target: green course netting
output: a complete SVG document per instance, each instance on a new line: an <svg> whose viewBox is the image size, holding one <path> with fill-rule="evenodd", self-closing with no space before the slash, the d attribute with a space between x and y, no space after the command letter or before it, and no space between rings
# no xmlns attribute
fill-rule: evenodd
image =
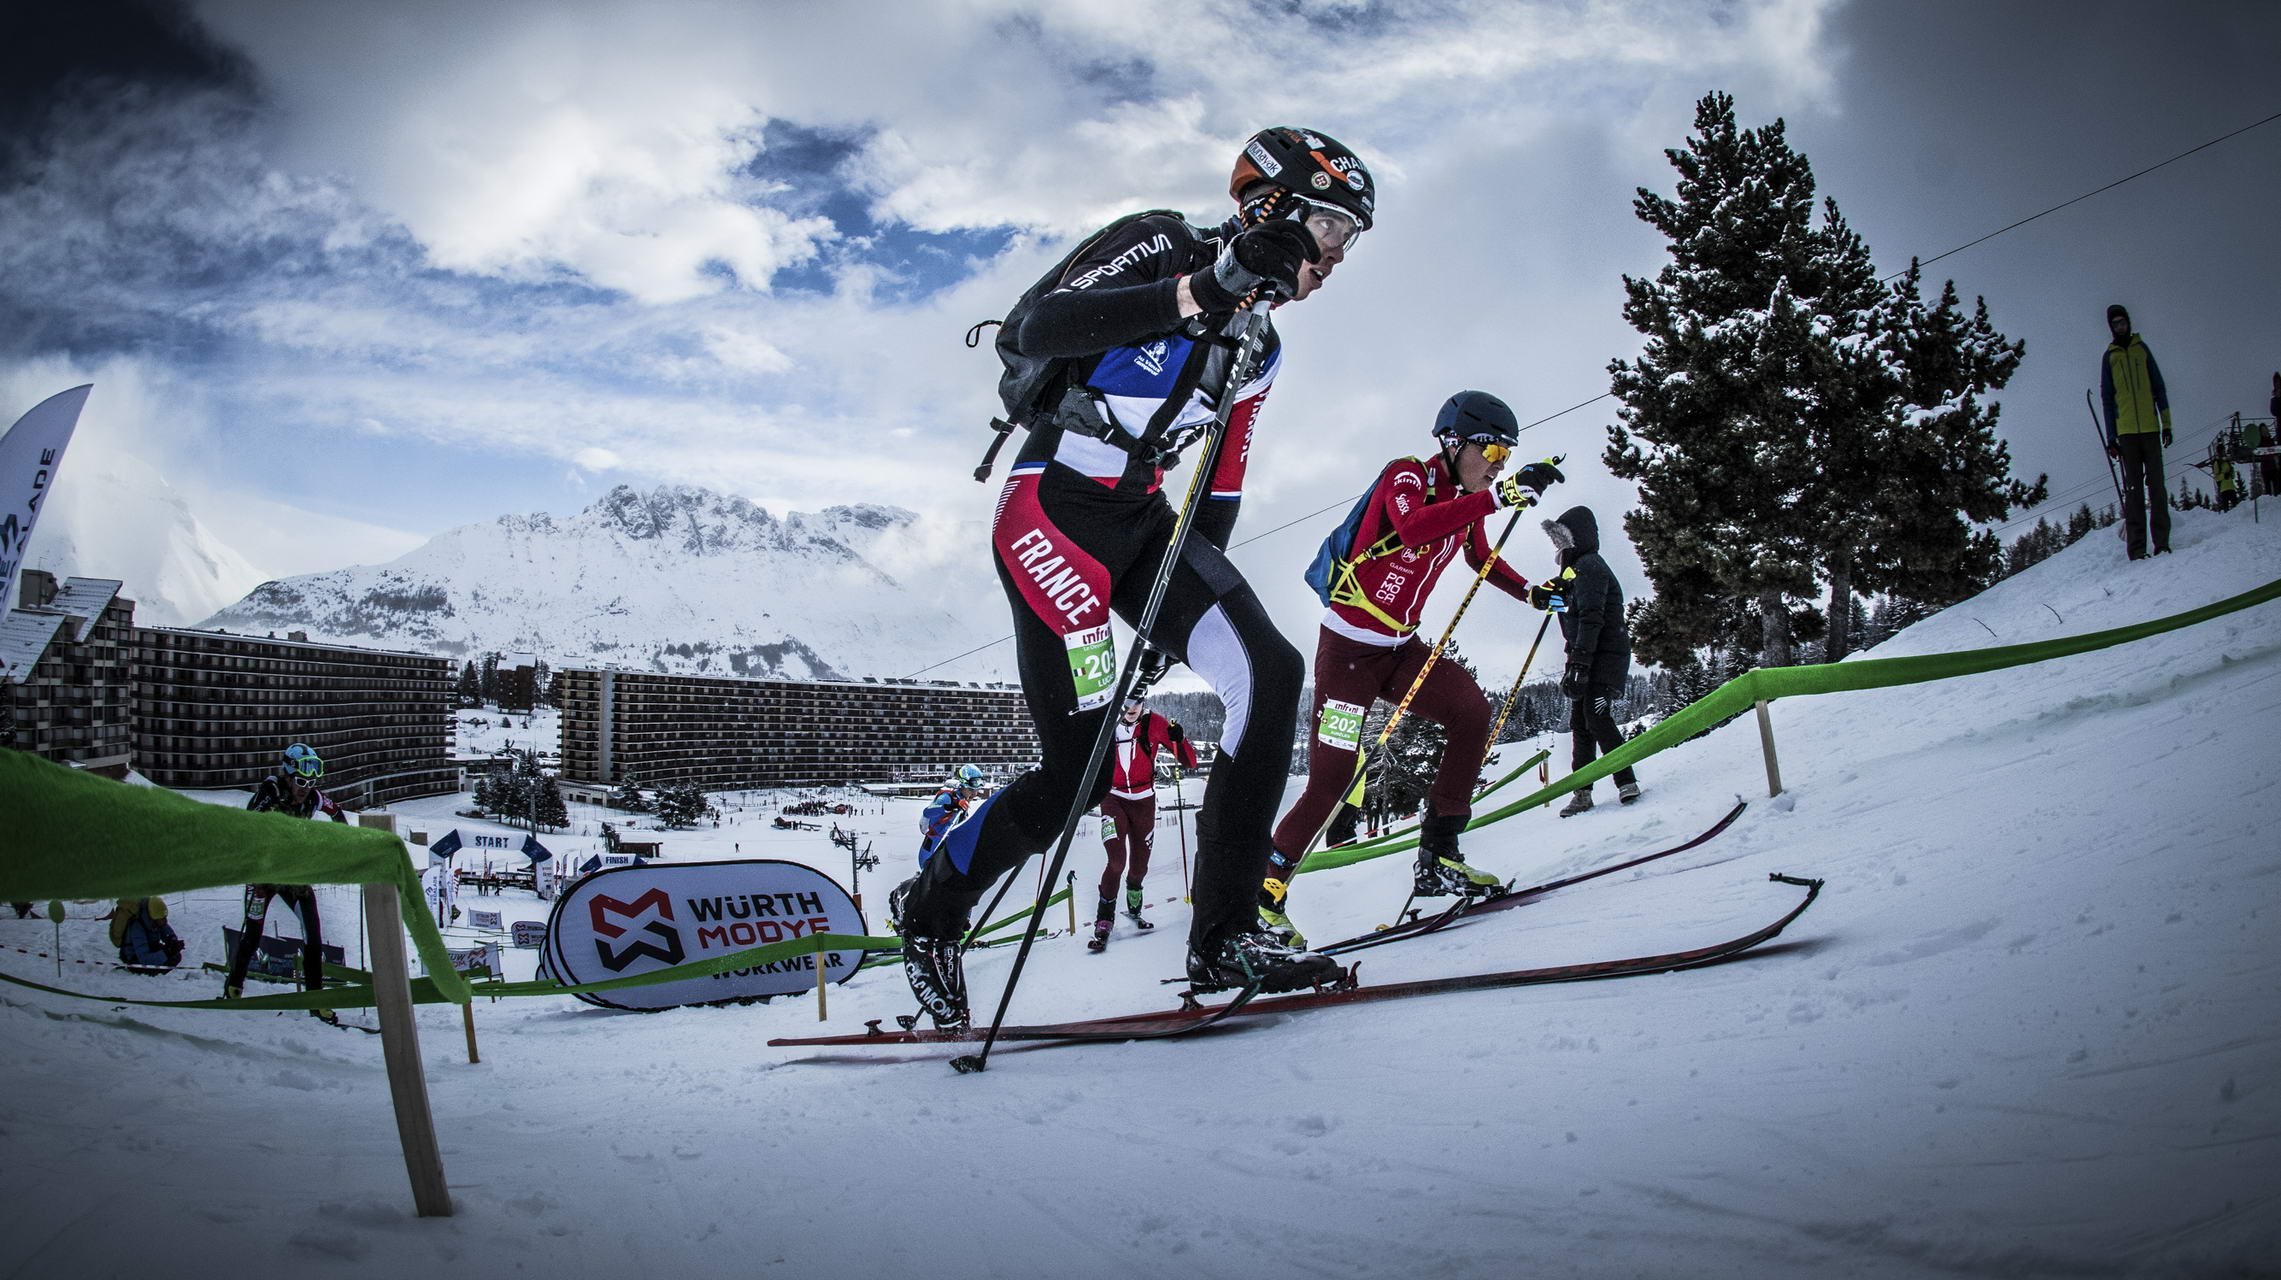
<svg viewBox="0 0 2281 1280"><path fill-rule="evenodd" d="M1393 828L1374 838L1341 846L1341 853L1364 850L1389 852L1399 848L1415 847L1419 824L1413 821L1405 825ZM1475 804L1494 794L1518 778L1521 774L1549 757L1549 750L1539 750L1473 796Z"/></svg>
<svg viewBox="0 0 2281 1280"><path fill-rule="evenodd" d="M0 751L0 795L7 818L0 826L0 901L134 897L239 883L395 883L407 904L423 901L402 842L386 832L207 805L162 790L122 786L18 752ZM1538 806L1687 739L1763 700L1931 682L2080 654L2181 629L2281 597L2281 579L2245 593L2170 617L2075 637L1958 652L1746 672L1638 737L1559 781L1471 821L1471 830ZM450 966L442 938L424 910L406 909L404 917L431 977L412 981L416 1003L465 1002L472 997L552 996L653 985L834 950L893 951L902 945L897 938L831 934L785 941L652 972L576 986L549 981L469 983ZM231 1000L159 1001L88 995L0 974L0 980L43 991L114 1003L241 1011L369 1007L375 1002L370 986L351 986ZM1414 847L1415 834L1316 853L1301 872L1338 868ZM1027 918L1030 907L978 932L987 933ZM1482 794L1502 786L1537 761L1534 756Z"/></svg>
<svg viewBox="0 0 2281 1280"><path fill-rule="evenodd" d="M1668 717L1642 735L1534 793L1471 820L1469 831L1546 803L1677 744L1753 706L1757 701L1931 682L2071 656L2163 634L2281 598L2281 578L2253 590L2170 617L2088 634L2023 644L1938 654L1748 671ZM1306 859L1300 874L1334 869L1416 846L1415 835L1395 843L1321 851Z"/></svg>
<svg viewBox="0 0 2281 1280"><path fill-rule="evenodd" d="M416 949L446 999L465 1003L469 987L452 968L443 940L425 911L419 882L401 839L386 831L202 803L159 788L130 786L65 767L20 751L0 753L0 901L138 897L245 883L314 884L396 884Z"/></svg>

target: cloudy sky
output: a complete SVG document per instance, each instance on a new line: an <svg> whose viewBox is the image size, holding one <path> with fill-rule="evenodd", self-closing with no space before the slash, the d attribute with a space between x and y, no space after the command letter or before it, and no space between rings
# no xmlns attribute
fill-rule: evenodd
<svg viewBox="0 0 2281 1280"><path fill-rule="evenodd" d="M74 456L129 455L159 468L204 519L265 577L385 559L450 526L514 511L573 512L615 483L692 482L785 510L870 500L980 522L993 494L968 478L994 407L995 360L960 341L970 323L999 313L1071 236L1128 209L1168 204L1216 219L1235 148L1267 123L1325 129L1364 155L1382 180L1381 221L1321 295L1280 315L1289 355L1256 452L1238 555L1291 635L1311 636L1315 606L1297 576L1325 527L1387 457L1423 450L1434 407L1460 387L1496 391L1528 421L1594 398L1638 338L1620 319L1621 275L1656 271L1662 242L1630 213L1634 187L1672 188L1663 148L1681 144L1704 91L1733 92L1746 126L1780 118L1885 269L1894 271L2274 114L2281 8L2269 4L1684 2L1130 3L316 3L14 5L0 48L0 422L78 380L97 383ZM2108 488L2081 397L2095 377L2106 303L2127 302L2169 377L2184 455L2234 411L2261 413L2281 354L2272 217L2281 204L2281 122L2270 123L1935 264L2029 351L2003 403L2017 464L2075 501ZM1606 399L1534 429L1528 451L1570 455L1571 491L1615 530L1629 487L1594 473L1613 405ZM1467 628L1492 667L1516 661L1531 621L1508 607ZM1549 556L1532 535L1519 558L1532 577ZM981 541L942 554L984 565Z"/></svg>

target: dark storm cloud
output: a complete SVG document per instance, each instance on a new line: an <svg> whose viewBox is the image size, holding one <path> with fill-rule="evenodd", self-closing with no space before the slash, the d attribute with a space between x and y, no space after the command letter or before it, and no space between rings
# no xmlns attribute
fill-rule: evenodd
<svg viewBox="0 0 2281 1280"><path fill-rule="evenodd" d="M2281 47L2281 5L2195 4L2152 10L2141 4L1993 5L1946 1L1905 5L1855 4L1836 18L1831 35L1845 49L1843 114L1792 114L1792 141L1810 152L1820 184L1870 242L1883 271L1895 271L2134 173L2274 113L2273 53ZM2273 359L2272 209L2281 192L2281 123L2275 121L1961 251L1927 268L1928 290L1953 277L1967 300L1984 295L1997 326L2028 343L2025 361L2001 398L2019 472L2050 472L2058 515L2084 500L2113 499L2082 397L2096 383L2108 302L2125 301L2161 361L2174 406L2180 454L2198 453L2232 412L2262 413Z"/></svg>
<svg viewBox="0 0 2281 1280"><path fill-rule="evenodd" d="M0 21L0 140L0 185L16 178L12 164L41 145L62 114L90 108L112 94L138 87L162 87L173 90L228 88L246 90L254 83L251 68L242 57L214 43L180 5L157 0L76 0L70 3L22 3L9 6Z"/></svg>

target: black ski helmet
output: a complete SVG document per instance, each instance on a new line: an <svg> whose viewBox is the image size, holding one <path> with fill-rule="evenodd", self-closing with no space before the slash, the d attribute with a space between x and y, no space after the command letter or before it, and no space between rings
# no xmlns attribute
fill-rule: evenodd
<svg viewBox="0 0 2281 1280"><path fill-rule="evenodd" d="M1255 134L1240 151L1230 180L1230 197L1241 203L1245 187L1262 181L1306 199L1332 205L1353 214L1360 230L1368 230L1374 221L1375 183L1367 168L1355 154L1334 139L1317 131L1280 125Z"/></svg>
<svg viewBox="0 0 2281 1280"><path fill-rule="evenodd" d="M1498 397L1481 391L1467 390L1451 396L1437 414L1434 435L1445 443L1458 444L1468 441L1493 442L1512 448L1518 444L1518 423L1513 411Z"/></svg>

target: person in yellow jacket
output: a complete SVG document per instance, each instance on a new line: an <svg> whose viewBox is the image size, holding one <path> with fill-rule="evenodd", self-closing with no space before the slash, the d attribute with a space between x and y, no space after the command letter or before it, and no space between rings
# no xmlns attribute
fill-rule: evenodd
<svg viewBox="0 0 2281 1280"><path fill-rule="evenodd" d="M2217 491L2216 508L2219 512L2229 511L2239 503L2239 491L2236 469L2232 460L2226 455L2224 438L2222 434L2220 439L2212 443L2208 464Z"/></svg>
<svg viewBox="0 0 2281 1280"><path fill-rule="evenodd" d="M108 918L110 939L119 952L121 964L136 973L162 974L172 970L182 959L185 945L167 921L167 903L160 897L120 898Z"/></svg>
<svg viewBox="0 0 2281 1280"><path fill-rule="evenodd" d="M2106 309L2112 339L2101 362L2101 388L2107 453L2121 464L2125 537L2130 560L2148 556L2148 532L2152 534L2152 555L2169 552L2169 509L2164 480L2163 449L2172 442L2172 417L2160 368L2139 334L2134 332L2128 310L2118 303Z"/></svg>

